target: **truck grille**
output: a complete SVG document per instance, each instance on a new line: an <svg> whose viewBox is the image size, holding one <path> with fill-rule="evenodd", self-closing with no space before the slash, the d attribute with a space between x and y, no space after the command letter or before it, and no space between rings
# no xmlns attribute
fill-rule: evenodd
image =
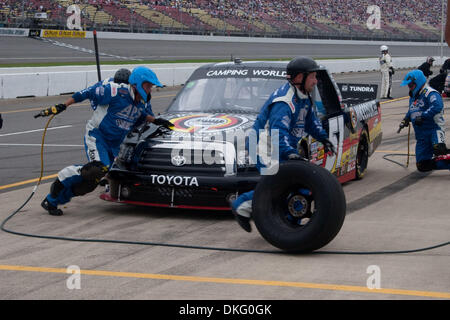
<svg viewBox="0 0 450 320"><path fill-rule="evenodd" d="M179 175L185 174L190 175L224 176L226 172L225 162L222 153L218 153L221 155L221 159L220 163L207 164L202 162L197 164L195 160L203 159L198 155L196 155L194 150L191 150L191 159L186 159L186 164L179 166L172 165L172 149L168 148L146 148L142 153L137 166L137 170L149 173L153 173L164 174L169 173L173 174L175 172ZM208 151L212 153L216 151Z"/></svg>

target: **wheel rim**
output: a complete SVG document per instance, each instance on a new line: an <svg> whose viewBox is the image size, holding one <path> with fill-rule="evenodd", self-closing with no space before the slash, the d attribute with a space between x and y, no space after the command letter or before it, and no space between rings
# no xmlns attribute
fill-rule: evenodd
<svg viewBox="0 0 450 320"><path fill-rule="evenodd" d="M285 197L285 201L282 208L279 210L282 220L288 225L295 228L302 227L308 223L314 210L314 198L312 193L309 189L303 188L293 188L287 192Z"/></svg>

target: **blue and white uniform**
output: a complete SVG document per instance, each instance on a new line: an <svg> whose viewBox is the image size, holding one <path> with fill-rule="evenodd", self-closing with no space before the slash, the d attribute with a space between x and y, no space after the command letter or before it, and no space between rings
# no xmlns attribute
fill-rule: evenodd
<svg viewBox="0 0 450 320"><path fill-rule="evenodd" d="M88 98L94 111L92 118L87 122L86 128L85 143L86 153L89 161L101 161L105 166L110 166L118 152L119 147L124 138L136 122L143 119L148 115L146 111L143 103L134 104L134 95L129 85L123 84L117 84L113 82L109 82L101 85L97 84L86 89L76 93L72 96L76 102L80 102Z"/></svg>
<svg viewBox="0 0 450 320"><path fill-rule="evenodd" d="M445 132L443 128L445 121L443 115L443 103L441 95L435 90L429 86L425 85L421 90L416 97L411 97L409 101L409 108L405 118L409 119L412 123L415 131L416 140L416 163L431 160L433 156L433 146L440 143L445 144ZM450 169L450 165L445 161L438 161L436 164L438 169ZM416 125L415 120L419 115L422 119L422 123L420 125Z"/></svg>
<svg viewBox="0 0 450 320"><path fill-rule="evenodd" d="M323 128L320 121L315 114L310 97L302 92L291 84L287 82L272 94L263 106L253 126L254 132L257 136L258 145L269 142L272 130L278 130L279 137L278 141L279 155L279 163L287 161L290 154L298 154L297 145L300 140L308 134L320 141L329 137ZM252 200L254 190L240 195L232 204L232 208L239 215L249 218L251 214ZM262 156L258 156L257 166L259 171L266 166L266 162L262 158ZM267 142L260 140L267 139Z"/></svg>
<svg viewBox="0 0 450 320"><path fill-rule="evenodd" d="M76 103L89 99L94 112L92 118L87 122L84 140L86 154L89 162L97 161L101 163L103 167L109 168L117 155L119 151L120 145L127 134L137 122L144 121L149 112L145 109L150 104L134 103L134 93L130 86L126 84L118 84L108 80L99 82L88 88L75 93L72 97ZM73 195L73 186L82 182L81 171L82 165L72 165L61 170L58 174L58 179L64 185L64 189L55 198L48 194L47 199L50 204L55 206L69 202Z"/></svg>

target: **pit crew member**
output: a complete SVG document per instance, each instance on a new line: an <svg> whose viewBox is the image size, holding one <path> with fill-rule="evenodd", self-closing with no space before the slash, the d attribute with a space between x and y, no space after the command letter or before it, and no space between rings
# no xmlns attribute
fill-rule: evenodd
<svg viewBox="0 0 450 320"><path fill-rule="evenodd" d="M301 160L303 159L298 152L297 144L307 133L323 144L326 152L330 151L334 152L334 146L328 139L328 135L317 118L312 105L312 100L310 94L317 83L316 75L316 71L320 70L320 66L312 59L308 57L296 57L289 62L286 68L287 78L288 82L275 91L264 104L253 126L253 131L257 136L258 143L262 139L260 135L260 130L268 136L267 140L270 141L270 137L273 130L278 130L279 138L279 163L289 160ZM240 195L231 205L234 216L239 225L247 232L251 232L250 220L251 216L252 200L254 191L250 191ZM260 172L265 165L260 156L258 156L257 167Z"/></svg>
<svg viewBox="0 0 450 320"><path fill-rule="evenodd" d="M40 115L44 116L60 113L73 104L89 99L94 110L92 118L87 122L84 140L86 154L89 162L84 165L72 165L63 169L58 173L58 177L50 187L50 192L40 204L51 215L59 216L64 213L57 206L68 202L75 196L80 196L93 191L101 180L106 174L115 157L118 153L121 142L137 121L145 121L169 127L173 124L163 118L156 118L146 112L145 108L150 98L151 88L154 86L163 87L156 75L150 68L140 66L134 69L128 79L129 84L110 81L101 84L97 83L90 87L76 93L64 103L41 111Z"/></svg>
<svg viewBox="0 0 450 320"><path fill-rule="evenodd" d="M433 156L443 156L447 155L449 151L446 146L445 139L443 109L443 103L441 95L437 91L425 84L427 80L422 71L417 69L408 72L400 86L408 85L410 98L408 111L400 124L400 128L408 126L409 122L412 122L416 138L416 165L418 170L423 172L427 171L436 170L450 169L450 161L444 159L437 161L433 160Z"/></svg>

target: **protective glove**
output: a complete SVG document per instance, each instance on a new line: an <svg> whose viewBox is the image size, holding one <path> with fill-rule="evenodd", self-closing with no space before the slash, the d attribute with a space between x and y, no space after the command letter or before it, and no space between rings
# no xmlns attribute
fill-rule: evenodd
<svg viewBox="0 0 450 320"><path fill-rule="evenodd" d="M421 126L423 123L423 118L421 116L417 116L414 120L414 124L417 126Z"/></svg>
<svg viewBox="0 0 450 320"><path fill-rule="evenodd" d="M171 129L175 126L171 122L165 119L161 118L157 118L152 122L156 125L162 126L168 129L173 130Z"/></svg>
<svg viewBox="0 0 450 320"><path fill-rule="evenodd" d="M409 120L408 118L404 118L399 125L399 129L398 129L397 133L400 133L401 130L409 125Z"/></svg>
<svg viewBox="0 0 450 320"><path fill-rule="evenodd" d="M322 140L319 141L324 145L324 149L325 153L332 152L333 154L337 154L336 153L334 146L332 142L326 138Z"/></svg>
<svg viewBox="0 0 450 320"><path fill-rule="evenodd" d="M56 115L66 110L67 106L64 104L58 104L56 105L43 110L38 114L37 113L34 117L36 118L40 116L43 117L45 117L51 115Z"/></svg>
<svg viewBox="0 0 450 320"><path fill-rule="evenodd" d="M304 158L298 154L296 153L292 153L288 155L288 160L303 160L304 162L305 158Z"/></svg>
<svg viewBox="0 0 450 320"><path fill-rule="evenodd" d="M395 73L395 69L392 67L390 67L390 71L393 76Z"/></svg>

